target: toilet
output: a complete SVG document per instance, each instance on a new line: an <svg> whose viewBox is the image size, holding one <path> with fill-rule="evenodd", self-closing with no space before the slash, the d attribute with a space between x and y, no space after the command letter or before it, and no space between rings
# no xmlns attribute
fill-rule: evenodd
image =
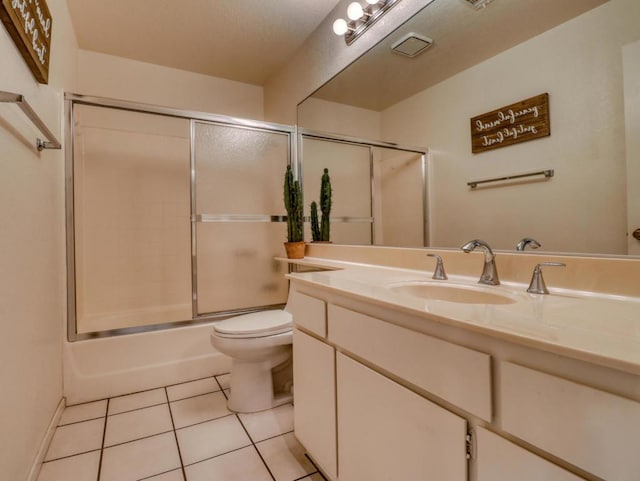
<svg viewBox="0 0 640 481"><path fill-rule="evenodd" d="M269 409L292 401L292 315L284 310L267 310L230 318L215 323L210 337L212 345L219 351L232 358L230 389L228 408L234 412L249 413Z"/></svg>

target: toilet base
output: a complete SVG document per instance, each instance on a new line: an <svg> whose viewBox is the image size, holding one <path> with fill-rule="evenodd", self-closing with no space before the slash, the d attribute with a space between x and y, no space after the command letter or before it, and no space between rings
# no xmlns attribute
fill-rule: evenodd
<svg viewBox="0 0 640 481"><path fill-rule="evenodd" d="M233 359L232 363L230 385L230 393L227 405L229 410L241 413L250 413L265 410L291 402L293 397L290 383L274 387L274 377L281 378L282 370L291 369L290 345L289 349L276 359L258 362L245 361L237 359Z"/></svg>

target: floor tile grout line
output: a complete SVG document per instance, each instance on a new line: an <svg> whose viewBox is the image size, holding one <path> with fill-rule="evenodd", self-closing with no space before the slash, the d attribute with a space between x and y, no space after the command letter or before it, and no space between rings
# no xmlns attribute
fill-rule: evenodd
<svg viewBox="0 0 640 481"><path fill-rule="evenodd" d="M157 436L164 435L173 432L173 428L168 430L152 434L129 440L106 446L105 445L103 449L107 449L120 446L138 441L139 441L151 438Z"/></svg>
<svg viewBox="0 0 640 481"><path fill-rule="evenodd" d="M97 476L96 481L100 481L101 475L102 464L104 451L104 447L106 435L107 424L108 418L106 414L108 411L110 399L107 399L107 402L105 414L103 431L102 442L100 453L98 468Z"/></svg>
<svg viewBox="0 0 640 481"><path fill-rule="evenodd" d="M266 468L273 481L276 481L276 479L268 465L260 452L247 429L237 413L236 412L236 416L242 427L245 431L258 455Z"/></svg>
<svg viewBox="0 0 640 481"><path fill-rule="evenodd" d="M198 394L196 394L173 400L170 400L167 402L172 403L182 401L187 399L191 399L200 396L202 396L210 394L214 394L218 392L220 392L223 390L219 390L215 391L210 391Z"/></svg>
<svg viewBox="0 0 640 481"><path fill-rule="evenodd" d="M266 438L254 441L255 444L257 444L274 439L281 436L285 436L283 435L294 433L294 430L290 430L290 431L283 432L279 434L274 435Z"/></svg>
<svg viewBox="0 0 640 481"><path fill-rule="evenodd" d="M200 421L199 422L175 428L176 432L178 430L182 430L188 428L206 423L236 415L232 412L228 414L227 414L217 417Z"/></svg>
<svg viewBox="0 0 640 481"><path fill-rule="evenodd" d="M226 399L226 396L227 398L226 393L224 393L224 387L223 389L222 385L218 379L217 376L214 376L214 379L217 384L220 388L221 392L222 391L225 396Z"/></svg>
<svg viewBox="0 0 640 481"><path fill-rule="evenodd" d="M223 456L252 446L252 445L251 441L250 443L234 449L202 459L185 465L185 468L191 466Z"/></svg>
<svg viewBox="0 0 640 481"><path fill-rule="evenodd" d="M168 392L166 385L164 388L165 394L166 399L169 406L169 412L173 429L174 438L176 443L176 445L178 452L180 464L181 472L182 470L183 479L186 481L187 478L184 464L181 452L180 445L178 440L177 433L173 417L173 414L171 410L171 404L169 403Z"/></svg>
<svg viewBox="0 0 640 481"><path fill-rule="evenodd" d="M315 468L317 472L311 473L307 476L309 476L313 474L319 474L322 478L323 480L327 481L327 479L316 464L306 452L305 451L304 455Z"/></svg>
<svg viewBox="0 0 640 481"><path fill-rule="evenodd" d="M199 378L193 379L188 381L184 381L164 386L166 388L173 387L178 385L185 384L192 382L200 381L205 379L214 378L214 379L218 376L223 376L229 374L228 372L226 373L218 374L214 375L206 376Z"/></svg>
<svg viewBox="0 0 640 481"><path fill-rule="evenodd" d="M320 474L320 472L318 471L314 471L314 472L306 474L298 478L296 478L293 480L291 481L300 481L305 479L306 478L315 474ZM324 476L323 479L325 479Z"/></svg>
<svg viewBox="0 0 640 481"><path fill-rule="evenodd" d="M91 418L80 420L78 421L68 422L64 424L58 424L55 428L69 426L82 423L84 422L93 421L106 417L106 413L104 416L99 416Z"/></svg>
<svg viewBox="0 0 640 481"><path fill-rule="evenodd" d="M166 402L163 402L159 403L153 404L146 406L140 407L119 412L108 414L107 413L107 417L116 416L133 412L159 406L166 404L169 404Z"/></svg>
<svg viewBox="0 0 640 481"><path fill-rule="evenodd" d="M100 448L90 450L76 453L59 457L58 458L50 459L43 461L43 464L50 463L52 462L70 458L73 457L87 454L99 451L102 449Z"/></svg>
<svg viewBox="0 0 640 481"><path fill-rule="evenodd" d="M159 476L175 471L181 470L181 468L173 468L171 469L166 471L141 478L140 478L135 481L143 481L148 480L155 477Z"/></svg>
<svg viewBox="0 0 640 481"><path fill-rule="evenodd" d="M214 378L223 391L222 385L217 381L217 376L224 376L230 374L229 372L226 373L218 374L211 376L206 376L199 378L187 381L177 383L166 386L161 386L153 388L147 389L142 390L120 395L111 397L112 398L107 397L84 402L68 405L67 404L66 408L70 408L83 405L104 401L108 401L111 399L115 399L136 394L153 391L156 390L188 383L198 381L209 378Z"/></svg>

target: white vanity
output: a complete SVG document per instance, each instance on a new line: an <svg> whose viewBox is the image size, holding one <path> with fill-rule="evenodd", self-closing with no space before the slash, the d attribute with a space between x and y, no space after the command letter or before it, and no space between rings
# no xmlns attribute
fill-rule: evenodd
<svg viewBox="0 0 640 481"><path fill-rule="evenodd" d="M634 298L562 295L531 295L524 292L526 285L509 284L485 289L511 300L505 303L483 304L424 298L396 287L431 283L430 273L345 263L342 270L291 274L290 308L294 322L295 435L331 481L564 481L591 480L640 481L640 301ZM477 279L453 276L443 287L472 287Z"/></svg>

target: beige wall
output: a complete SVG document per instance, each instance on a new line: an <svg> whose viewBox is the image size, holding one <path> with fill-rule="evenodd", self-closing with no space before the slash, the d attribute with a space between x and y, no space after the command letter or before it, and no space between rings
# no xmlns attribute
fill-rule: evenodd
<svg viewBox="0 0 640 481"><path fill-rule="evenodd" d="M520 237L532 236L538 239L546 250L622 254L626 253L625 151L622 70L622 46L638 38L639 3L635 0L613 0L606 4L469 69L386 110L382 117L383 139L429 147L432 159L431 186L432 246L456 246L472 238L481 237L497 248L512 249ZM548 91L550 97L551 137L473 155L470 151L469 117ZM554 167L556 176L551 181L472 191L466 185L466 181L540 169Z"/></svg>
<svg viewBox="0 0 640 481"><path fill-rule="evenodd" d="M77 93L92 95L171 107L260 120L264 118L263 105L263 91L262 87L161 66L85 50L78 50L78 76Z"/></svg>
<svg viewBox="0 0 640 481"><path fill-rule="evenodd" d="M334 134L338 134L366 139L379 139L381 135L381 113L376 111L351 106L319 99L311 98L304 102L298 109L297 123L299 127L310 130Z"/></svg>
<svg viewBox="0 0 640 481"><path fill-rule="evenodd" d="M296 105L374 45L383 37L389 34L399 25L408 19L431 0L403 0L386 13L381 19L350 46L346 45L343 37L335 35L332 30L332 24L335 19L346 16L347 5L353 0L342 0L331 13L326 17L287 63L265 83L265 119L269 121L292 124L296 122Z"/></svg>
<svg viewBox="0 0 640 481"><path fill-rule="evenodd" d="M0 343L0 384L2 388L0 399L0 475L2 479L20 481L26 479L48 425L62 396L62 343L65 319L64 174L63 151L49 150L39 153L34 148L35 135L23 126L23 117L8 114L6 109L0 107L0 216L3 226L0 238ZM73 87L76 42L64 0L48 0L53 19L50 78L50 85L40 85L34 79L5 29L0 27L0 89L23 94L57 137L62 140L62 87Z"/></svg>

